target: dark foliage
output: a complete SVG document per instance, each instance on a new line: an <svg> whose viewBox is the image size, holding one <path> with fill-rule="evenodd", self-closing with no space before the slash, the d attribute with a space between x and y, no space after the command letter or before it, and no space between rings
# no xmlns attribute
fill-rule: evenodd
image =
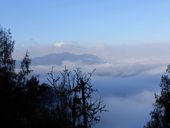
<svg viewBox="0 0 170 128"><path fill-rule="evenodd" d="M90 82L93 72L86 74L81 72L80 68L77 69L72 71L68 71L68 69L65 69L59 76L55 77L53 72L53 68L52 71L47 75L49 75L48 79L52 87L54 88L57 99L56 102L57 106L57 110L63 113L65 113L59 118L64 120L69 117L71 121L74 128L88 128L92 127L92 125L100 121L100 117L99 113L105 111L105 105L102 105L102 103L100 99L92 100L92 96L96 91L93 87Z"/></svg>
<svg viewBox="0 0 170 128"><path fill-rule="evenodd" d="M161 77L161 81L160 88L161 86L161 91L160 95L155 94L155 98L156 100L154 104L153 103L154 108L153 112L150 113L151 117L150 121L148 122L146 126L143 127L148 128L170 128L170 77L169 79L170 71L170 66L169 64L165 74Z"/></svg>

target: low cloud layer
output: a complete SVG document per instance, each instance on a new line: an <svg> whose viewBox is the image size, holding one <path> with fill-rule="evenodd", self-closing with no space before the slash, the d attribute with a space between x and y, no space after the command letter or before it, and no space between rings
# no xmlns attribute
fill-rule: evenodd
<svg viewBox="0 0 170 128"><path fill-rule="evenodd" d="M104 102L107 106L108 112L102 114L102 118L100 124L95 127L98 128L104 128L102 127L111 128L141 128L144 126L149 119L149 113L153 110L152 105L154 102L154 94L159 91L160 76L156 75L139 75L137 76L121 78L104 77L98 77L94 79L94 87L98 89L98 93L103 97Z"/></svg>
<svg viewBox="0 0 170 128"><path fill-rule="evenodd" d="M133 128L139 128L144 126L149 119L149 114L152 109L152 103L154 103L154 93L159 92L160 77L165 71L166 67L170 62L170 49L169 51L170 44L150 44L128 45L116 45L108 46L104 45L88 46L82 46L78 44L68 44L61 42L55 44L44 46L36 46L29 49L31 57L41 56L46 55L52 53L57 53L68 52L76 54L86 54L86 53L98 56L102 61L102 63L89 64L83 63L80 61L62 61L61 65L37 65L30 67L35 71L33 72L40 74L41 79L45 80L47 76L46 73L50 71L53 66L56 72L63 70L65 66L71 70L81 66L84 72L89 72L96 68L94 76L92 79L92 83L98 90L99 95L103 98L104 102L107 106L108 112L102 114L102 118L100 123L95 128ZM14 56L20 58L24 52L24 48L22 51L18 50L16 51Z"/></svg>
<svg viewBox="0 0 170 128"><path fill-rule="evenodd" d="M74 67L76 66L85 68L86 69L91 69L89 70L96 68L97 70L96 74L102 76L124 77L129 76L133 76L144 72L162 74L164 71L166 67L170 62L170 52L169 50L170 44L141 44L137 45L133 44L129 45L109 45L111 46L106 45L84 46L77 44L72 43L68 44L67 44L63 42L58 42L56 43L47 45L37 46L28 47L27 49L30 53L31 58L33 58L37 56L41 56L46 55L52 53L61 53L66 52L73 53L78 55L83 54L90 54L98 56L104 63L100 64L89 65L85 65L84 63L69 61L62 62L62 66L59 67L61 67L65 66L69 67L73 66ZM15 50L14 56L16 59L20 59L23 57L24 53L26 50L24 47L22 50L18 49ZM38 69L40 67L34 67ZM46 68L47 70L47 67L43 67L44 69ZM42 64L41 67L43 66Z"/></svg>
<svg viewBox="0 0 170 128"><path fill-rule="evenodd" d="M121 64L113 63L108 63L90 64L90 65L86 63L82 63L81 61L74 61L76 62L70 61L63 61L61 65L54 64L52 65L38 65L30 67L36 72L39 73L46 73L50 71L52 67L56 68L56 71L60 71L66 67L71 70L76 68L79 67L85 72L89 72L93 70L93 69L97 69L96 70L94 74L95 76L108 77L122 77L120 78L127 77L131 77L136 76L141 74L152 75L159 75L163 74L166 68L166 63L165 65L161 64L146 64L138 63L140 64L135 64L119 63Z"/></svg>
<svg viewBox="0 0 170 128"><path fill-rule="evenodd" d="M100 124L95 127L97 128L105 128L103 127L110 128L142 128L146 123L149 119L149 113L151 112L152 108L152 107L150 104L154 102L154 99L153 92L143 92L128 98L120 98L114 97L106 98L103 100L107 103L107 107L109 111L108 113L103 113L102 116L101 122Z"/></svg>

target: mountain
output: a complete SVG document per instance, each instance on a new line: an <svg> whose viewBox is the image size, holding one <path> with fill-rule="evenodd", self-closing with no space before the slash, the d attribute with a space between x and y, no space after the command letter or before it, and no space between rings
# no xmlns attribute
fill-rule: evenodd
<svg viewBox="0 0 170 128"><path fill-rule="evenodd" d="M38 65L60 65L65 61L77 62L76 61L86 64L95 64L102 63L102 60L98 57L94 55L88 54L79 54L81 55L65 52L63 53L58 53L50 54L39 57L31 58L32 62L31 65L35 66Z"/></svg>

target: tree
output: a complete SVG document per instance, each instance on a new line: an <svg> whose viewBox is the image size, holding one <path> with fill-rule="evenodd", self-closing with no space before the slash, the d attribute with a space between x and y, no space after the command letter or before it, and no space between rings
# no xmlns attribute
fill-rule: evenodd
<svg viewBox="0 0 170 128"><path fill-rule="evenodd" d="M169 64L166 70L166 73L161 77L161 81L160 88L161 86L161 91L160 95L156 94L155 93L155 98L156 100L154 104L153 103L154 108L153 112L150 113L151 117L151 119L147 124L147 125L143 127L148 128L169 128L170 126L170 66Z"/></svg>
<svg viewBox="0 0 170 128"><path fill-rule="evenodd" d="M1 88L4 87L6 87L7 88L9 84L7 83L9 83L13 84L14 80L15 72L14 73L15 65L15 61L12 57L12 54L14 45L14 41L12 39L11 33L10 31L3 28L0 28L0 74Z"/></svg>
<svg viewBox="0 0 170 128"><path fill-rule="evenodd" d="M23 86L25 83L26 85L27 79L28 81L28 76L31 72L30 68L31 60L29 57L29 55L28 50L25 55L25 56L21 62L20 70L18 76L18 85Z"/></svg>
<svg viewBox="0 0 170 128"><path fill-rule="evenodd" d="M12 59L12 54L14 46L14 40L13 42L10 30L7 30L3 28L0 28L0 68L5 68L5 70L9 72L10 71L14 71L15 64L15 60Z"/></svg>
<svg viewBox="0 0 170 128"><path fill-rule="evenodd" d="M73 105L75 105L75 112L77 116L77 119L79 123L78 126L80 126L84 128L90 128L93 124L98 122L100 121L100 117L99 113L107 110L104 108L107 106L103 105L102 106L102 101L99 99L94 100L92 97L97 90L93 88L92 84L91 83L91 78L95 70L94 70L90 73L84 74L79 68L75 70L74 71L74 77L76 82L76 86L74 87L73 88L74 95L73 100ZM73 109L74 111L74 108Z"/></svg>
<svg viewBox="0 0 170 128"><path fill-rule="evenodd" d="M69 109L68 108L68 104L70 103L71 95L72 94L68 94L68 90L70 90L70 80L69 82L70 76L69 78L70 74L69 72L66 68L62 73L61 71L60 76L56 76L54 73L53 68L52 69L48 74L47 80L48 80L50 84L54 91L55 95L54 94L55 99L52 105L52 109L54 112L52 113L56 113L56 121L60 122L61 123L57 126L59 127L64 128L74 128L71 123L71 113Z"/></svg>
<svg viewBox="0 0 170 128"><path fill-rule="evenodd" d="M105 105L102 105L102 103L100 99L94 100L92 97L93 93L96 92L91 83L91 78L94 71L90 73L86 74L82 72L80 68L77 69L73 71L69 71L65 67L65 69L61 74L60 76L54 77L53 70L48 74L48 79L51 84L55 89L59 100L58 104L62 105L62 109L67 112L67 117L71 117L72 124L74 128L89 128L95 123L100 121L100 117L99 113L105 111ZM59 103L63 102L62 103L62 104Z"/></svg>
<svg viewBox="0 0 170 128"><path fill-rule="evenodd" d="M14 40L13 42L12 37L10 31L3 28L0 28L0 103L1 101L0 110L0 125L2 125L9 121L11 121L15 119L13 118L15 114L15 108L13 107L15 104L13 99L14 97L14 93L16 82L15 64L15 60L12 58L12 54L14 45Z"/></svg>

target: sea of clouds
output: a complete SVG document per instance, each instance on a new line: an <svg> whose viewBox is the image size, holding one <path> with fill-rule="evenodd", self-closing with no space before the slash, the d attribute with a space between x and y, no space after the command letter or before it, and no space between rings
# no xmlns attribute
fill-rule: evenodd
<svg viewBox="0 0 170 128"><path fill-rule="evenodd" d="M91 46L83 45L72 43L57 42L57 43L46 45L40 45L30 46L29 48L20 50L16 48L17 49L14 54L14 58L19 59L23 57L25 51L28 50L32 58L52 53L56 53L69 52L75 54L84 54L86 53L98 56L102 61L102 63L90 64L86 64L79 61L74 62L72 61L64 61L59 65L39 65L30 67L34 70L34 72L39 74L44 80L46 77L46 73L50 71L52 66L56 72L63 70L65 66L71 70L77 67L81 67L84 72L89 72L96 68L96 70L92 78L92 82L95 88L97 88L99 94L107 106L108 112L102 114L101 122L95 126L98 128L133 128L131 127L139 128L144 126L149 119L149 113L153 110L152 105L154 102L154 94L160 91L159 85L161 76L165 71L167 66L170 62L170 49L169 51L170 44L166 43L166 44L157 43L149 44L143 44L109 45L99 44Z"/></svg>

